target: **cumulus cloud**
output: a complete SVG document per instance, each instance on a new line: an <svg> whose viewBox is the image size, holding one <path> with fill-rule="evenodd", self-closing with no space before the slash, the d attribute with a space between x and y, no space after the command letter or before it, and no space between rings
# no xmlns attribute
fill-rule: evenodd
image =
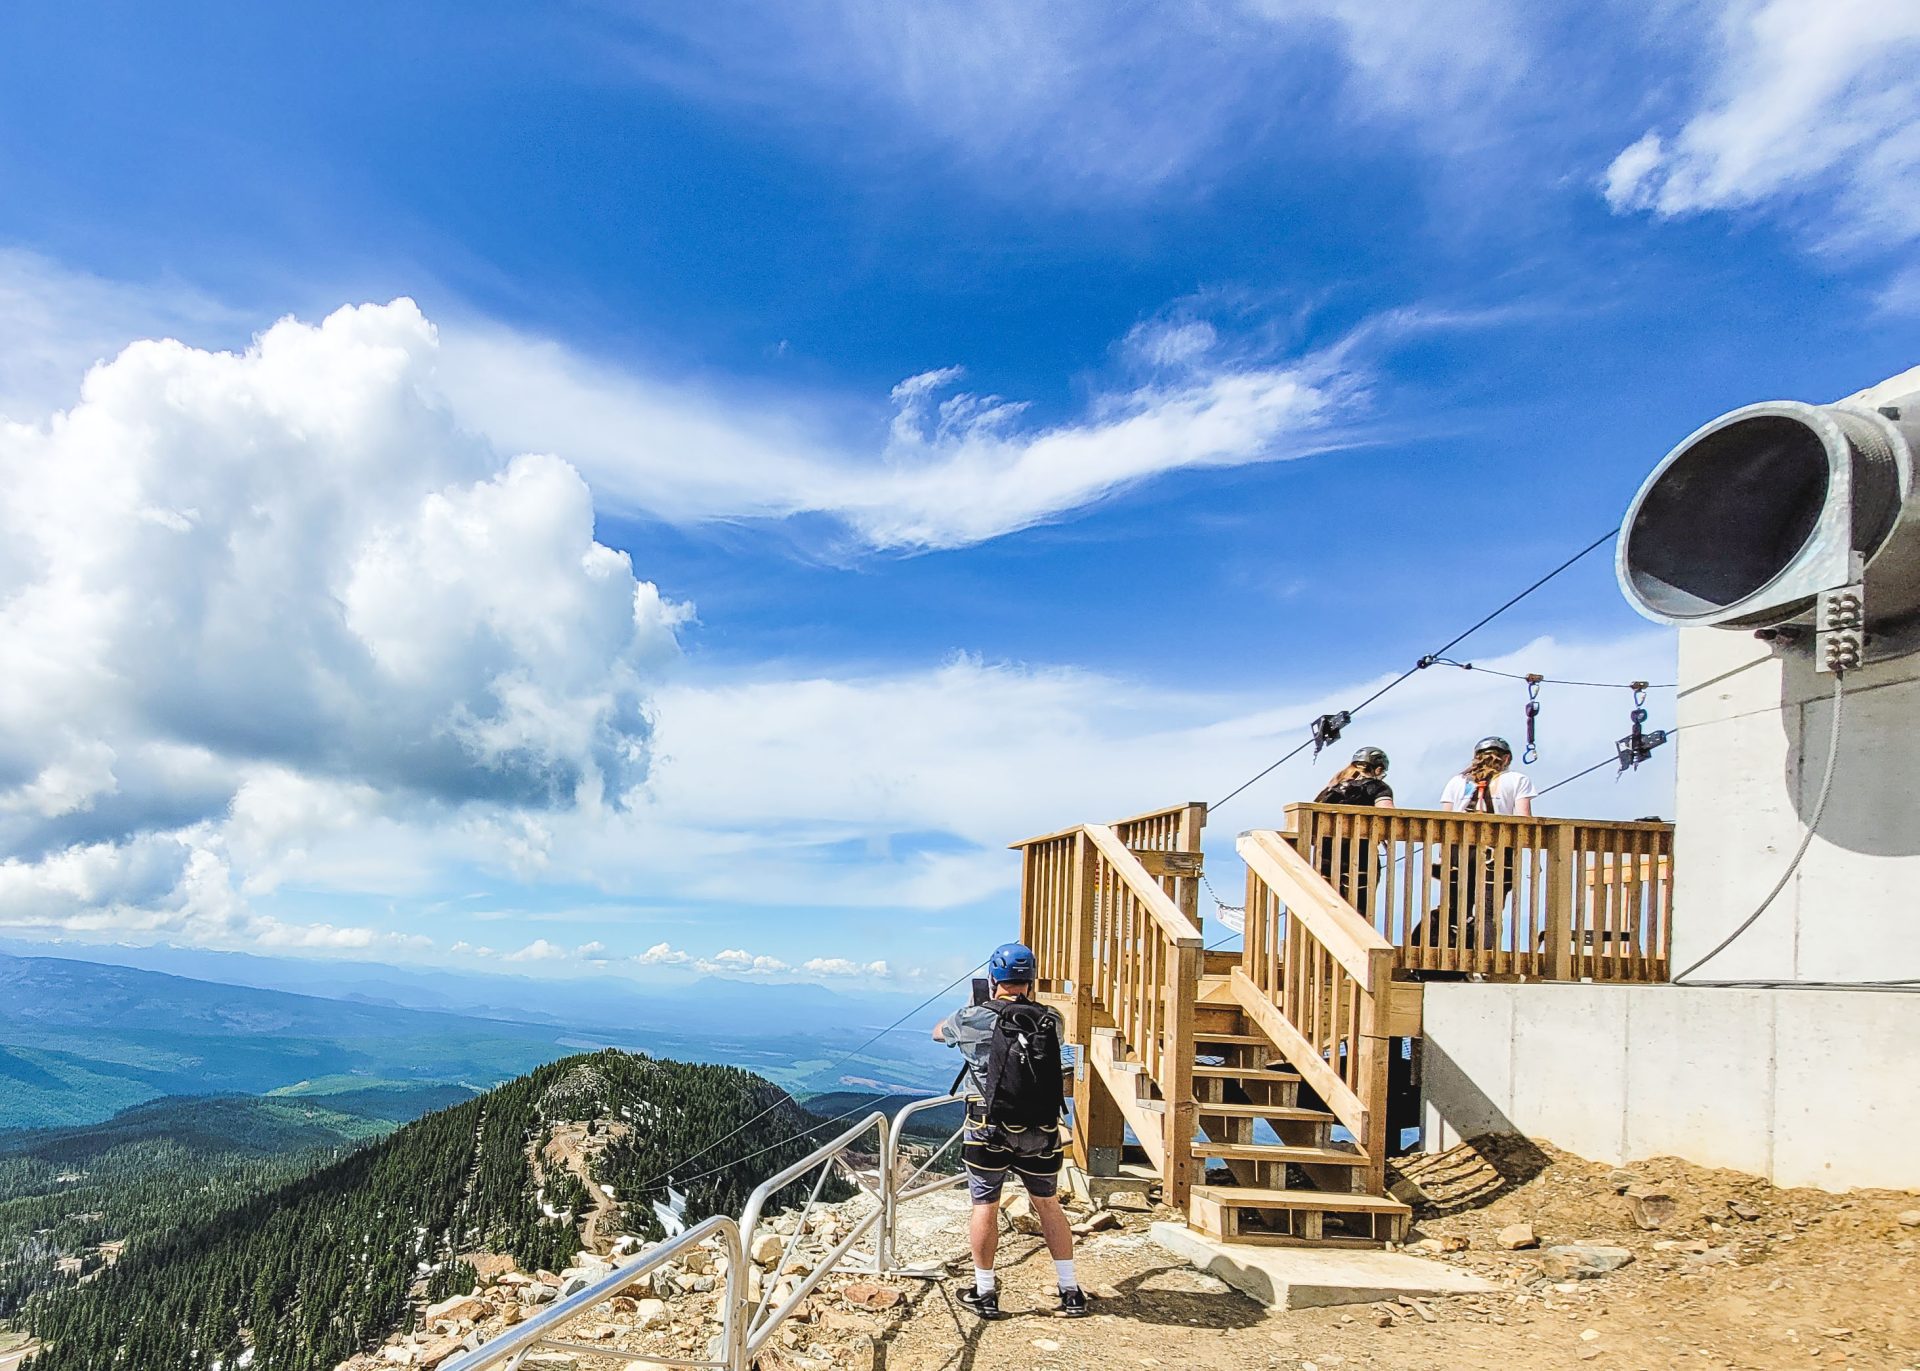
<svg viewBox="0 0 1920 1371"><path fill-rule="evenodd" d="M770 975L790 972L793 968L787 963L775 957L754 954L738 948L721 950L710 958L697 959L694 964L699 971L710 973L730 973L746 975Z"/></svg>
<svg viewBox="0 0 1920 1371"><path fill-rule="evenodd" d="M1686 8L1697 21L1708 63L1697 103L1673 130L1650 130L1616 156L1604 175L1603 194L1615 212L1649 211L1664 218L1742 208L1772 201L1801 201L1805 224L1818 241L1831 246L1906 243L1920 237L1920 195L1913 188L1920 171L1920 85L1912 74L1920 53L1920 8L1902 0L1732 0Z"/></svg>
<svg viewBox="0 0 1920 1371"><path fill-rule="evenodd" d="M650 947L634 959L639 964L648 966L663 965L683 965L693 960L687 952L674 948L668 942L662 941Z"/></svg>
<svg viewBox="0 0 1920 1371"><path fill-rule="evenodd" d="M276 851L287 837L349 828L394 803L451 808L478 802L531 812L620 806L647 772L649 683L675 651L674 629L687 612L635 577L626 555L594 541L591 495L575 469L551 456L502 457L458 426L433 388L438 335L410 302L340 310L316 326L283 319L239 353L213 353L170 341L137 342L88 374L77 403L34 424L0 423L0 634L10 662L0 681L0 847L9 877L5 921L60 917L61 891L82 891L93 908L138 903L241 936L227 906L232 859ZM81 873L117 865L119 890ZM287 935L256 925L255 942Z"/></svg>
<svg viewBox="0 0 1920 1371"><path fill-rule="evenodd" d="M838 957L825 958L817 957L803 962L801 969L812 975L836 978L863 978L884 979L890 975L889 965L884 959L861 963Z"/></svg>

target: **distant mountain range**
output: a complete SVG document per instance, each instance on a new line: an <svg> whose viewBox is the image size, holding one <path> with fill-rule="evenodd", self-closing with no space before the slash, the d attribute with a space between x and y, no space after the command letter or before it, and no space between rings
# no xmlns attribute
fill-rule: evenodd
<svg viewBox="0 0 1920 1371"><path fill-rule="evenodd" d="M0 955L0 1129L87 1124L158 1096L277 1092L323 1094L435 1083L484 1089L572 1051L617 1045L684 1060L744 1065L789 1088L866 1087L910 1091L939 1089L950 1078L951 1062L925 1035L933 1008L833 1072L826 1068L915 1003L906 997L844 996L814 985L760 985L715 978L656 991L610 978L557 983L510 977L471 977L333 962L317 964L167 949L117 950L255 980L278 979L305 990L224 982L66 957Z"/></svg>

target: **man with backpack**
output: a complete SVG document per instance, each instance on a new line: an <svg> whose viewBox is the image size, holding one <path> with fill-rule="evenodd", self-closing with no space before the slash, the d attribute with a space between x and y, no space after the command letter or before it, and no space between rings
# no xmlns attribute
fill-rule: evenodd
<svg viewBox="0 0 1920 1371"><path fill-rule="evenodd" d="M972 1203L970 1238L975 1270L973 1287L960 1292L959 1301L984 1319L1002 1319L994 1268L999 1236L999 1202L1008 1171L1021 1177L1055 1265L1060 1316L1084 1317L1089 1307L1074 1270L1072 1232L1057 1195L1063 1160L1062 1020L1056 1011L1029 998L1036 974L1035 953L1020 943L1008 943L995 950L988 962L990 996L957 1010L933 1030L934 1039L961 1050L965 1061L961 1075L968 1083L963 1155Z"/></svg>

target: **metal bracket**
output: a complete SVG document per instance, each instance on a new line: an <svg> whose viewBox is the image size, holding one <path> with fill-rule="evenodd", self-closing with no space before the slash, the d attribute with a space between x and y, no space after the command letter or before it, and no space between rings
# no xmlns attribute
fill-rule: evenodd
<svg viewBox="0 0 1920 1371"><path fill-rule="evenodd" d="M1816 626L1814 638L1814 664L1817 672L1831 674L1858 668L1866 658L1866 621L1864 584L1856 583L1822 593L1816 601Z"/></svg>

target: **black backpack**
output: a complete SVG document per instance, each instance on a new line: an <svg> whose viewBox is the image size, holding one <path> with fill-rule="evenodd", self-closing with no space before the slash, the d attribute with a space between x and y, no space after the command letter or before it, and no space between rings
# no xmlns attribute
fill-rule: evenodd
<svg viewBox="0 0 1920 1371"><path fill-rule="evenodd" d="M987 1123L1018 1127L1053 1127L1059 1123L1063 1109L1062 1056L1057 1017L1046 1008L1026 999L987 1001L986 1006L998 1017L981 1086Z"/></svg>

